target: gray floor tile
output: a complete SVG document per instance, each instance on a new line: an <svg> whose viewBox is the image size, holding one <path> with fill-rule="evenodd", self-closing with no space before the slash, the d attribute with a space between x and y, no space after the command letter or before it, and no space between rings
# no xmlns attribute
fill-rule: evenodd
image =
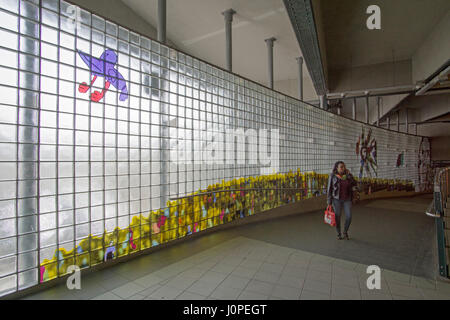
<svg viewBox="0 0 450 320"><path fill-rule="evenodd" d="M149 295L149 297L165 300L172 300L174 299L184 291L182 290L171 287L166 286L162 286Z"/></svg>
<svg viewBox="0 0 450 320"><path fill-rule="evenodd" d="M185 290L187 291L205 296L209 296L215 289L218 285L218 284L200 280L198 280L195 282L188 288Z"/></svg>
<svg viewBox="0 0 450 320"><path fill-rule="evenodd" d="M72 294L77 297L77 299L83 300L87 300L99 295L105 293L107 290L96 283L83 283L83 280L81 284L81 289L76 289L70 290L71 294Z"/></svg>
<svg viewBox="0 0 450 320"><path fill-rule="evenodd" d="M229 274L237 267L235 266L224 264L218 263L220 264L218 264L214 266L210 269L212 271L224 273Z"/></svg>
<svg viewBox="0 0 450 320"><path fill-rule="evenodd" d="M243 260L239 266L247 268L254 269L254 268L259 269L263 263L265 261L261 259L247 258Z"/></svg>
<svg viewBox="0 0 450 320"><path fill-rule="evenodd" d="M205 300L206 298L206 297L195 293L187 292L189 291L185 291L179 295L176 299L179 300Z"/></svg>
<svg viewBox="0 0 450 320"><path fill-rule="evenodd" d="M272 263L264 262L261 266L259 270L262 271L277 273L281 273L284 267L284 265Z"/></svg>
<svg viewBox="0 0 450 320"><path fill-rule="evenodd" d="M450 300L450 292L446 292L433 289L420 289L421 292L425 300Z"/></svg>
<svg viewBox="0 0 450 320"><path fill-rule="evenodd" d="M219 285L230 287L236 289L241 289L241 290L245 288L251 279L249 278L232 275L230 275Z"/></svg>
<svg viewBox="0 0 450 320"><path fill-rule="evenodd" d="M227 300L234 300L238 298L238 297L242 291L241 289L235 289L230 287L224 286L218 286L211 294L210 296L216 299Z"/></svg>
<svg viewBox="0 0 450 320"><path fill-rule="evenodd" d="M337 286L342 285L357 288L359 288L360 284L358 280L358 278L354 277L339 276L333 274L332 280L332 284L333 286Z"/></svg>
<svg viewBox="0 0 450 320"><path fill-rule="evenodd" d="M186 270L181 273L180 272L180 276L184 276L198 279L207 272L206 270L202 269L197 269L196 267L192 267L192 268Z"/></svg>
<svg viewBox="0 0 450 320"><path fill-rule="evenodd" d="M166 286L173 287L182 290L184 290L191 286L197 279L193 278L185 277L178 277L180 276L176 277L167 282Z"/></svg>
<svg viewBox="0 0 450 320"><path fill-rule="evenodd" d="M275 285L271 293L271 296L278 297L285 299L292 300L298 300L300 296L301 290L300 288L294 288L289 286L281 285Z"/></svg>
<svg viewBox="0 0 450 320"><path fill-rule="evenodd" d="M279 285L283 285L295 288L302 288L304 284L305 280L305 278L302 278L289 276L282 274L279 279L278 282Z"/></svg>
<svg viewBox="0 0 450 320"><path fill-rule="evenodd" d="M416 299L423 299L423 296L420 290L420 289L408 286L399 285L390 283L389 285L389 289L393 297L396 296L401 296Z"/></svg>
<svg viewBox="0 0 450 320"><path fill-rule="evenodd" d="M332 279L332 274L328 272L325 272L313 270L309 269L307 274L306 275L306 279L325 282L330 283Z"/></svg>
<svg viewBox="0 0 450 320"><path fill-rule="evenodd" d="M330 294L320 293L315 291L311 291L303 289L301 294L300 296L300 300L330 300Z"/></svg>
<svg viewBox="0 0 450 320"><path fill-rule="evenodd" d="M107 280L99 284L103 287L103 288L109 291L114 289L127 283L131 281L130 280L122 276L118 275L114 275Z"/></svg>
<svg viewBox="0 0 450 320"><path fill-rule="evenodd" d="M143 277L139 278L134 281L136 284L145 288L148 288L163 281L164 279L160 277L153 274L150 274Z"/></svg>
<svg viewBox="0 0 450 320"><path fill-rule="evenodd" d="M281 274L281 275L285 275L287 276L303 278L306 277L307 273L308 273L308 269L300 267L286 265L283 270Z"/></svg>
<svg viewBox="0 0 450 320"><path fill-rule="evenodd" d="M269 296L271 293L275 285L274 283L265 282L260 280L254 279L252 279L248 284L244 290L246 291L250 291L258 293Z"/></svg>
<svg viewBox="0 0 450 320"><path fill-rule="evenodd" d="M153 293L153 292L162 287L162 285L158 284L156 284L152 286L143 290L138 292L138 294L142 295L146 297Z"/></svg>
<svg viewBox="0 0 450 320"><path fill-rule="evenodd" d="M142 300L146 297L143 295L139 294L135 294L131 296L126 299L127 300Z"/></svg>
<svg viewBox="0 0 450 320"><path fill-rule="evenodd" d="M280 277L280 274L266 271L259 271L257 272L256 272L253 278L257 280L274 283L277 283Z"/></svg>
<svg viewBox="0 0 450 320"><path fill-rule="evenodd" d="M269 297L268 296L263 294L245 290L239 295L238 300L268 300Z"/></svg>
<svg viewBox="0 0 450 320"><path fill-rule="evenodd" d="M361 291L361 296L362 300L392 300L392 296L389 294L387 294L379 292L372 290L368 291L368 290L366 291Z"/></svg>
<svg viewBox="0 0 450 320"><path fill-rule="evenodd" d="M212 271L210 270L200 277L199 280L200 281L210 282L215 284L217 285L225 279L225 278L229 275L221 272Z"/></svg>
<svg viewBox="0 0 450 320"><path fill-rule="evenodd" d="M111 292L106 292L106 293L99 295L91 299L94 300L122 300L122 298L116 295Z"/></svg>
<svg viewBox="0 0 450 320"><path fill-rule="evenodd" d="M117 289L112 290L112 293L124 299L125 299L145 289L145 287L139 285L133 282L128 283L116 288Z"/></svg>
<svg viewBox="0 0 450 320"><path fill-rule="evenodd" d="M256 273L259 270L255 268L248 268L239 266L230 274L232 275L245 277L249 278L253 278Z"/></svg>
<svg viewBox="0 0 450 320"><path fill-rule="evenodd" d="M311 291L324 294L330 295L331 293L331 283L328 283L320 281L314 280L306 279L303 288L303 290Z"/></svg>
<svg viewBox="0 0 450 320"><path fill-rule="evenodd" d="M359 288L350 287L346 286L332 286L331 291L331 299L342 299L348 300L350 299L355 300L360 300L361 298L361 293Z"/></svg>

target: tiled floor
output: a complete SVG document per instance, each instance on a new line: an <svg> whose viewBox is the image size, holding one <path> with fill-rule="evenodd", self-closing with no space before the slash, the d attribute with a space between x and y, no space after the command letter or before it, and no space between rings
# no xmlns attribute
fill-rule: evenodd
<svg viewBox="0 0 450 320"><path fill-rule="evenodd" d="M206 235L84 276L81 280L82 290L67 290L65 283L24 298L27 299L229 299L233 300L304 299L450 299L450 283L436 280L436 268L432 253L434 240L433 221L418 210L408 213L404 206L405 198L382 203L384 207L374 209L370 202L355 207L351 241L339 241L334 239L334 231L321 222L321 212L302 215L235 228ZM368 264L378 264L381 269L381 289L369 290L365 284L369 275L365 272ZM417 206L426 206L430 199L425 197L406 200Z"/></svg>
<svg viewBox="0 0 450 320"><path fill-rule="evenodd" d="M82 289L70 291L62 286L28 297L32 299L58 298L63 299L137 299L141 300L168 299L210 299L251 300L284 299L294 300L303 299L344 299L348 300L385 299L450 299L450 284L404 274L383 269L381 273L381 289L369 290L366 285L367 278L366 265L290 248L239 236L169 265L148 273L133 280L126 280L118 272L108 272L101 277L90 276L86 279L82 279ZM53 289L53 296L48 295Z"/></svg>

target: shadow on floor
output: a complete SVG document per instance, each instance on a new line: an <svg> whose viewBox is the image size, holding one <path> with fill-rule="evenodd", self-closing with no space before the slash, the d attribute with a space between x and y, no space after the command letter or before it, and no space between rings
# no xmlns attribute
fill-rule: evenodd
<svg viewBox="0 0 450 320"><path fill-rule="evenodd" d="M432 195L424 195L416 197L366 201L354 206L352 222L349 232L350 240L336 240L336 233L335 229L323 223L323 211L314 212L272 220L222 231L225 234L239 235L276 244L364 264L374 264L384 268L403 273L434 279L436 275L435 246L436 241L434 220L425 215L425 211L432 199ZM342 216L342 225L345 220Z"/></svg>

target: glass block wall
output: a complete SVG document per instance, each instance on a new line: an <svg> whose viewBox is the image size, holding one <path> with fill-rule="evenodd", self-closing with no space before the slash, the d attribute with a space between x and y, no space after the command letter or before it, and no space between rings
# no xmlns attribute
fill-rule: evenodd
<svg viewBox="0 0 450 320"><path fill-rule="evenodd" d="M417 160L421 138L365 125L330 113L276 92L140 35L63 1L53 0L0 0L0 238L0 296L24 289L50 279L43 277L41 263L55 258L58 266L65 262L57 253L73 251L77 260L79 250L91 252L91 247L81 248L80 242L92 235L99 237L118 228L127 230L136 217L154 210L165 210L169 199L186 195L221 181L258 176L275 172L284 173L297 170L329 173L335 160L343 160L356 177L360 171L362 150L369 131L371 147L376 140L375 154L371 151L369 156L375 157L377 166L364 168L361 176L418 181ZM219 148L232 161L228 163L209 163L205 157L209 136L231 130L244 130L249 137L236 143L245 149L244 162L234 148L220 143ZM250 160L260 155L251 142L256 137L263 148L277 151L276 164ZM172 150L185 150L189 161L174 161ZM260 129L269 130L265 140L260 133ZM89 268L89 260L76 263ZM397 163L400 153L404 162Z"/></svg>

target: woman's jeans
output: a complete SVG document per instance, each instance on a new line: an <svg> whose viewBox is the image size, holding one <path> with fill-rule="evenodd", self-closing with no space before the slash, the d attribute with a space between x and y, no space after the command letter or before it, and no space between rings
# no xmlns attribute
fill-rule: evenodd
<svg viewBox="0 0 450 320"><path fill-rule="evenodd" d="M342 200L332 199L332 203L335 214L336 220L336 229L339 236L341 233L341 211L342 207L344 208L345 216L345 220L344 233L347 233L352 219L351 206L352 208L352 201L350 200Z"/></svg>

